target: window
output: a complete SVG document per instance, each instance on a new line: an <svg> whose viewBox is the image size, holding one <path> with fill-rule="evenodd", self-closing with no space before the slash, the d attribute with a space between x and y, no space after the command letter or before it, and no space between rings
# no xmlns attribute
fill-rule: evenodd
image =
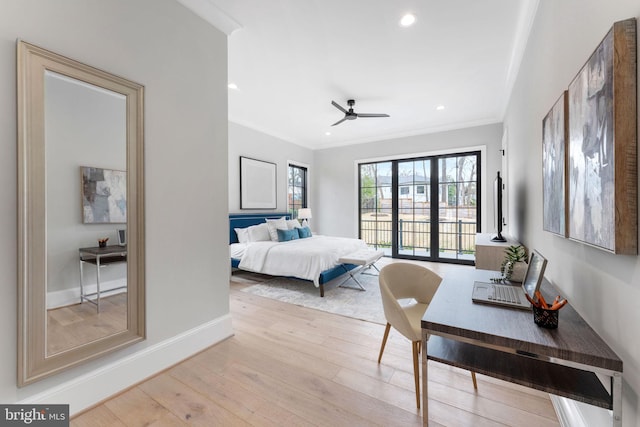
<svg viewBox="0 0 640 427"><path fill-rule="evenodd" d="M360 205L359 235L369 246L382 250L391 257L472 264L475 256L475 234L480 231L480 219L479 200L480 152L472 152L447 154L359 164Z"/></svg>
<svg viewBox="0 0 640 427"><path fill-rule="evenodd" d="M305 167L292 164L289 164L288 171L288 203L287 201L288 211L293 219L297 218L298 209L307 207L307 194L308 190L307 185L307 168Z"/></svg>

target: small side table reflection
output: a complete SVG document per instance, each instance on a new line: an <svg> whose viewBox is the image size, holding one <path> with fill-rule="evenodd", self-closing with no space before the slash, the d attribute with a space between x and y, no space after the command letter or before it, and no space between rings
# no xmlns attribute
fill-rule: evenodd
<svg viewBox="0 0 640 427"><path fill-rule="evenodd" d="M111 264L127 262L127 249L126 245L121 246L117 245L102 247L88 247L79 249L80 280L81 294L81 302L86 301L96 305L98 314L100 311L101 286L100 279L100 268ZM83 268L85 263L95 265L96 269L96 292L85 293L84 285ZM104 291L109 292L121 289L125 289L126 285Z"/></svg>

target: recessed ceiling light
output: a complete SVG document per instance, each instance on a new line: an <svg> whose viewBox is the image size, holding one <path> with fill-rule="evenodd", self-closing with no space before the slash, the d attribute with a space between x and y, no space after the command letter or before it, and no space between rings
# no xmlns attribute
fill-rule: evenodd
<svg viewBox="0 0 640 427"><path fill-rule="evenodd" d="M416 20L416 18L414 14L408 13L402 17L400 21L400 25L404 27L408 27L414 24Z"/></svg>
<svg viewBox="0 0 640 427"><path fill-rule="evenodd" d="M332 133L328 131L326 132L325 133L326 136L330 136L331 134Z"/></svg>
<svg viewBox="0 0 640 427"><path fill-rule="evenodd" d="M234 83L229 83L228 86L229 89L237 90L238 88L238 86Z"/></svg>
<svg viewBox="0 0 640 427"><path fill-rule="evenodd" d="M438 105L436 108L436 110L441 111L445 109L445 106L443 105Z"/></svg>

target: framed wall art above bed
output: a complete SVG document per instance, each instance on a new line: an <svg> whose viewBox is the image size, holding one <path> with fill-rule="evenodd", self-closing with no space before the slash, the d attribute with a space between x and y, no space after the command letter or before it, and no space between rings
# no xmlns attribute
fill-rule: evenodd
<svg viewBox="0 0 640 427"><path fill-rule="evenodd" d="M277 209L277 165L273 163L240 156L240 209Z"/></svg>

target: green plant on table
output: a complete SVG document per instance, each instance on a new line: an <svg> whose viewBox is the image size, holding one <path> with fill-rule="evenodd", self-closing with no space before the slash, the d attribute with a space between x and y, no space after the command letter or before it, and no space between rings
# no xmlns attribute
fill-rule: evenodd
<svg viewBox="0 0 640 427"><path fill-rule="evenodd" d="M505 257L501 265L500 273L502 277L490 279L494 282L501 282L506 280L510 280L512 276L514 268L518 262L526 262L528 258L527 257L527 253L525 247L521 245L511 245L505 249Z"/></svg>

